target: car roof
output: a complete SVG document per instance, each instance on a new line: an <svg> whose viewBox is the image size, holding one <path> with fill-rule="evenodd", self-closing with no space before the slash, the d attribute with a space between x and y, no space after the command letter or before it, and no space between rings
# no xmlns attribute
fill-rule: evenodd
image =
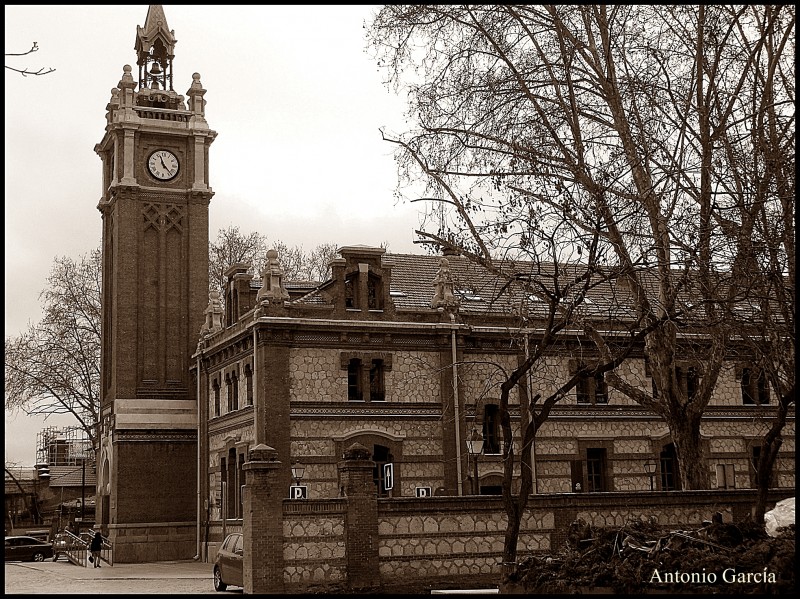
<svg viewBox="0 0 800 599"><path fill-rule="evenodd" d="M16 535L12 536L6 536L5 538L6 540L15 539L21 539L30 540L38 542L46 543L46 542L36 538L24 535Z"/></svg>

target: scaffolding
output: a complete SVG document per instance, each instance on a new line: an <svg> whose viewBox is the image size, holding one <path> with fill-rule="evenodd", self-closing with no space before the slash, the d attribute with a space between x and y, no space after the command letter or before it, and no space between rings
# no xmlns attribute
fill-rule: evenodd
<svg viewBox="0 0 800 599"><path fill-rule="evenodd" d="M36 466L62 466L77 465L86 459L93 459L94 455L92 444L86 433L81 427L75 426L59 428L52 426L41 430L37 435L36 460Z"/></svg>

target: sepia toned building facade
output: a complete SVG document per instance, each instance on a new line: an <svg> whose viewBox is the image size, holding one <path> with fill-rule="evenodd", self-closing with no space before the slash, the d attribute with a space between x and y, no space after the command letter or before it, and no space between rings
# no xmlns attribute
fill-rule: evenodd
<svg viewBox="0 0 800 599"><path fill-rule="evenodd" d="M228 270L224 313L220 302L214 297L206 311L207 319L195 359L200 398L203 489L212 522L234 525L241 518L243 471L249 450L260 443L274 448L283 467L280 482L289 498L293 464L302 464L307 499L340 497L337 462L353 442L368 448L375 465L374 480L379 497L500 494L503 470L499 415L500 385L540 337L537 300L510 285L502 289L501 281L460 256L388 254L381 248L346 246L332 263L332 278L307 293L293 293L284 282L276 252L259 279L248 273L247 265L235 265ZM659 417L608 386L601 376L583 381L560 401L537 435L533 450L535 493L642 491L680 489L677 463L668 428ZM721 376L701 426L711 483L719 489L754 488L754 458L769 424L767 390L750 384L747 363L730 361ZM598 359L592 343L582 330L564 331L558 344L511 393L509 403L517 456L522 425L529 420L529 396L555 392L583 363ZM625 292L610 282L597 286L584 298L585 314L597 326L611 327L624 321ZM654 388L641 348L616 370L626 382L649 392ZM775 474L776 487L794 487L793 420L787 427L783 449ZM702 376L702 362L687 359L682 376L690 394ZM474 465L465 441L476 431L485 443L477 461L478 487L473 486ZM392 488L387 490L382 465L392 463ZM655 464L652 480L644 464ZM527 317L527 326L520 325L521 310Z"/></svg>
<svg viewBox="0 0 800 599"><path fill-rule="evenodd" d="M246 484L251 452L270 456L269 479L287 500L298 486L307 500L331 500L334 512L347 494L341 461L348 450L364 448L378 499L447 498L447 509L457 513L461 496L499 495L503 477L500 385L543 336L545 303L458 255L388 254L384 249L357 245L341 246L327 282L285 282L278 253L270 251L265 271L253 274L249 264L234 264L227 270L224 297L208 288L208 213L211 200L209 149L216 135L205 120L205 91L196 72L184 97L173 90L172 65L176 40L160 5L152 5L135 38L138 78L127 64L107 106L105 135L95 150L102 159L103 293L100 437L97 460L97 520L115 547L116 562L210 558L228 530L242 530L246 517ZM678 490L680 485L672 439L664 421L597 377L584 378L560 400L536 436L531 452L536 495ZM754 460L770 419L768 389L748 361L733 357L723 370L701 425L705 457L713 485L726 490L754 488ZM560 332L557 342L509 394L509 409L517 456L532 396L548 396L597 355L592 341L578 328ZM612 336L625 334L629 302L624 288L611 281L593 287L582 301L583 317ZM794 417L787 423L774 481L776 488L794 489ZM616 371L629 385L656 393L642 349L636 348ZM676 374L688 394L703 376L702 337L688 330L694 350ZM490 501L479 521L500 531L503 518ZM398 548L406 535L404 516L391 516ZM471 456L466 442L478 435L484 444L479 456ZM318 551L322 545L315 524L305 529ZM530 520L553 529L559 516Z"/></svg>

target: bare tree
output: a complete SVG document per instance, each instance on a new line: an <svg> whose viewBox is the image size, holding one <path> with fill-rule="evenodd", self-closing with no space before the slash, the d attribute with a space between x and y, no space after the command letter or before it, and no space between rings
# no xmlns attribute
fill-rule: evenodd
<svg viewBox="0 0 800 599"><path fill-rule="evenodd" d="M638 329L655 386L652 394L607 370L608 383L667 421L676 450L682 488L708 489L710 480L700 435L700 423L737 330L726 309L747 296L748 247L743 242L754 229L751 186L757 173L765 200L793 203L793 195L780 190L765 164L748 161L757 142L764 157L793 144L794 7L750 6L620 6L578 5L428 6L383 6L368 28L368 39L391 84L407 90L418 128L403 135L382 134L394 145L401 176L410 183L421 179L428 188L422 199L430 205L419 239L458 251L485 265L536 253L536 237L570 223L568 238L575 249L587 248L594 232L600 235L596 254L604 256L606 273L614 271ZM615 341L588 321L583 324L605 364L617 364ZM774 137L753 135L761 125L773 125ZM507 537L506 562L515 550L516 538ZM574 252L555 260L586 261Z"/></svg>
<svg viewBox="0 0 800 599"><path fill-rule="evenodd" d="M260 271L266 251L266 238L257 232L251 232L247 234L243 234L238 226L229 225L226 229L219 229L216 240L209 243L209 278L210 284L219 290L222 298L226 297L224 293L225 281L224 273L232 265L238 263L245 263L253 265L256 274Z"/></svg>
<svg viewBox="0 0 800 599"><path fill-rule="evenodd" d="M35 71L29 70L28 68L18 69L5 64L5 68L21 74L22 76L35 75L33 76L45 75L55 71L55 69L50 67L46 68L42 67ZM33 42L32 46L28 51L20 53L5 53L6 58L10 56L15 57L26 56L39 50L37 42Z"/></svg>
<svg viewBox="0 0 800 599"><path fill-rule="evenodd" d="M17 337L7 337L5 341L5 410L21 409L29 414L72 414L93 443L96 435L95 426L99 411L100 326L101 318L100 293L101 287L100 250L94 250L76 260L66 257L56 258L47 280L48 286L40 295L44 312L43 318Z"/></svg>
<svg viewBox="0 0 800 599"><path fill-rule="evenodd" d="M338 254L338 246L333 243L324 243L317 246L306 255L304 262L306 267L305 272L308 279L314 281L326 281L331 277L330 263Z"/></svg>
<svg viewBox="0 0 800 599"><path fill-rule="evenodd" d="M266 262L266 253L268 249L276 249L285 280L298 280L325 281L330 275L329 263L337 254L337 245L330 243L324 243L317 246L310 252L305 252L301 246L289 246L279 239L270 243L267 237L255 232L243 234L238 226L231 226L218 231L216 240L210 243L209 254L209 281L220 290L222 299L224 296L224 273L230 265L237 263L251 264L251 273L258 278Z"/></svg>
<svg viewBox="0 0 800 599"><path fill-rule="evenodd" d="M739 293L740 279L729 269L744 267L720 222L744 192L727 183L738 166L732 157L749 155L751 138L739 134L765 107L737 100L755 97L771 80L776 63L794 63L786 41L793 39L793 7L665 7L572 5L527 6L384 6L369 29L370 39L394 84L402 83L407 69L411 111L419 122L419 130L385 138L397 145L400 171L410 178L424 173L434 207L420 237L461 248L487 261L526 249L531 223L546 226L567 217L579 233L599 228L609 259L621 270L636 310L646 327L661 321L645 338L645 349L659 397L630 386L610 372L609 382L666 420L675 443L683 488L708 488L709 477L700 442L700 421L716 384L731 332L719 308ZM702 344L688 343L684 331L689 324L707 333ZM794 117L784 92L773 103L784 119ZM604 352L605 340L594 330L595 343ZM781 140L790 133L783 124Z"/></svg>

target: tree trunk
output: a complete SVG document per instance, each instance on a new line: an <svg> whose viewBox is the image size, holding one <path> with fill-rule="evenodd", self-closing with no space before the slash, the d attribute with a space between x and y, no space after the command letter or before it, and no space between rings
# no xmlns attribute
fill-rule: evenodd
<svg viewBox="0 0 800 599"><path fill-rule="evenodd" d="M509 512L509 519L504 538L503 562L501 571L504 577L512 573L516 569L517 549L522 512L517 505L513 511L513 516Z"/></svg>
<svg viewBox="0 0 800 599"><path fill-rule="evenodd" d="M700 417L688 416L682 419L678 418L672 419L668 422L676 452L680 481L680 488L684 490L702 490L710 488L710 478L708 466L705 456L700 435Z"/></svg>

